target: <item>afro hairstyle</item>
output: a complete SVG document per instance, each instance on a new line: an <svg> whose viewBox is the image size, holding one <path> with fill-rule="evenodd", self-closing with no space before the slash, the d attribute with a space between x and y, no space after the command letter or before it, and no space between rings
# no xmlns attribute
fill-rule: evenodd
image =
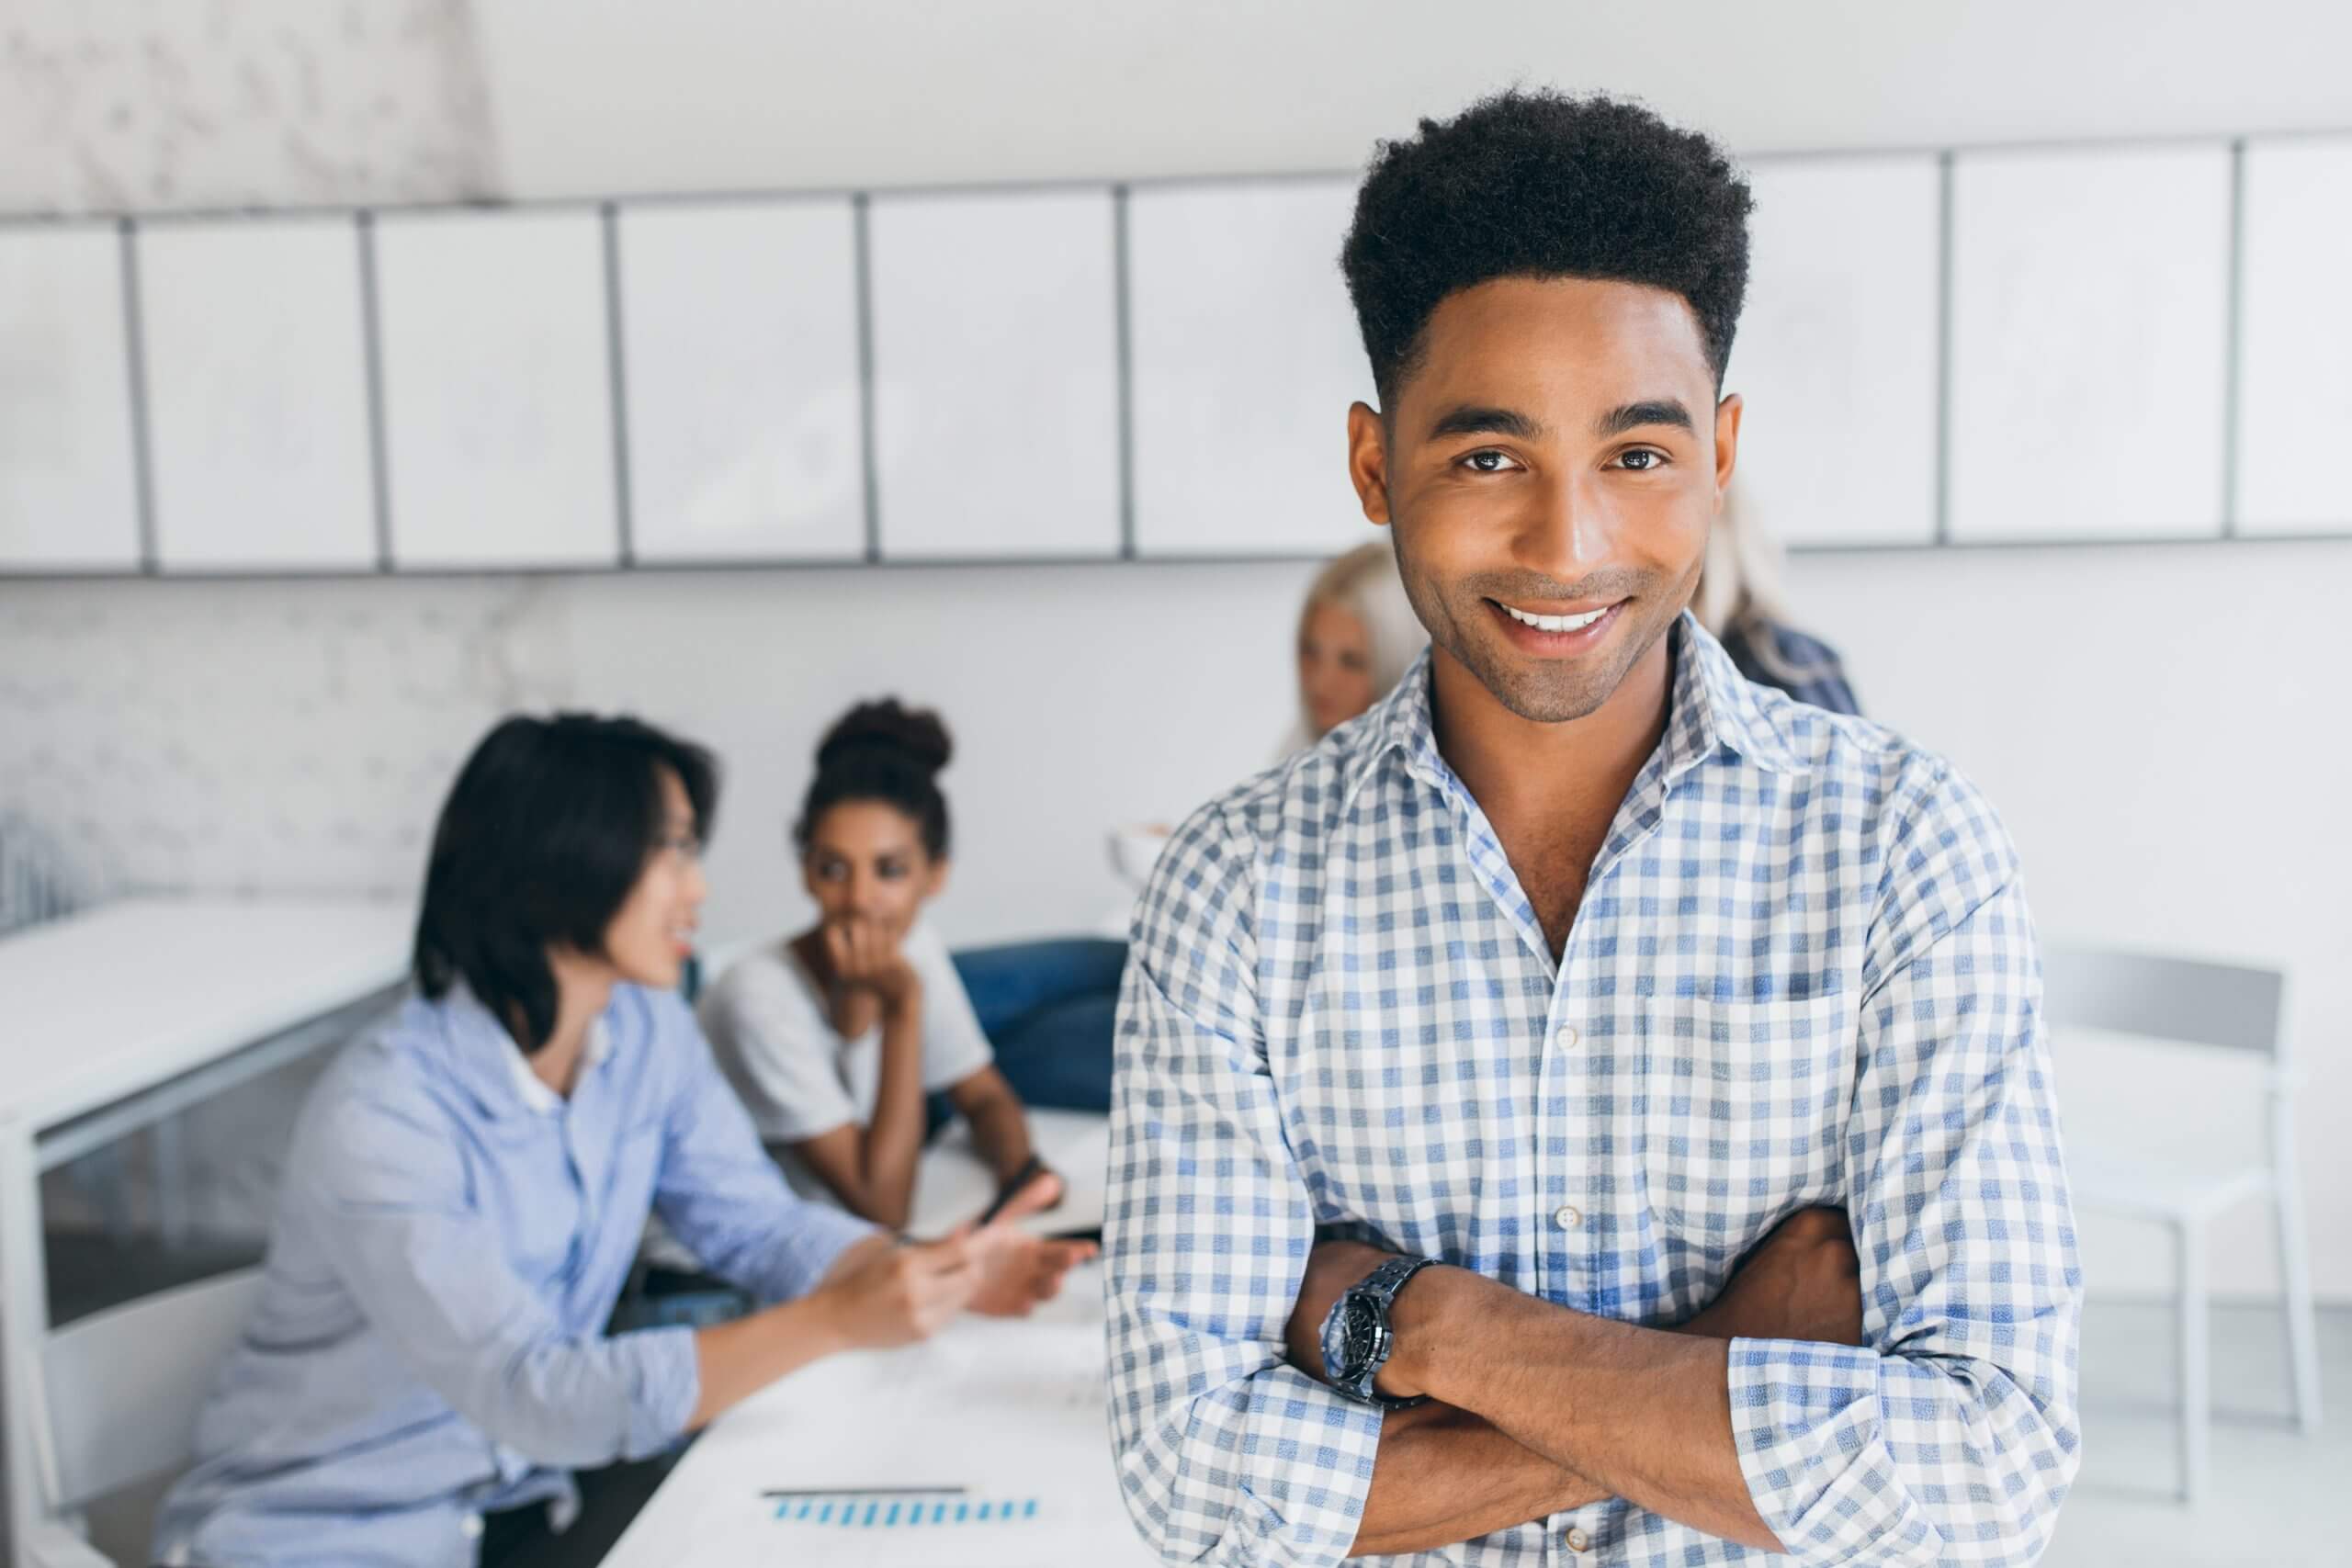
<svg viewBox="0 0 2352 1568"><path fill-rule="evenodd" d="M1381 142L1361 189L1340 261L1383 405L1393 408L1397 387L1419 367L1427 323L1442 300L1457 292L1499 277L1575 277L1628 282L1668 290L1687 301L1702 331L1707 357L1720 387L1747 282L1749 188L1721 149L1700 133L1676 129L1637 104L1522 87L1481 99L1450 121L1422 120L1413 139Z"/></svg>

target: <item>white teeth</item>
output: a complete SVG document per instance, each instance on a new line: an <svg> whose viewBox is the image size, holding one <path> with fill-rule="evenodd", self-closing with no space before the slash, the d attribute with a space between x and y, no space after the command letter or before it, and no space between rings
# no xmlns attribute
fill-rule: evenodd
<svg viewBox="0 0 2352 1568"><path fill-rule="evenodd" d="M1549 633L1574 632L1594 624L1605 615L1611 606L1577 615L1555 616L1539 615L1524 612L1508 604L1502 606L1512 618L1535 628Z"/></svg>

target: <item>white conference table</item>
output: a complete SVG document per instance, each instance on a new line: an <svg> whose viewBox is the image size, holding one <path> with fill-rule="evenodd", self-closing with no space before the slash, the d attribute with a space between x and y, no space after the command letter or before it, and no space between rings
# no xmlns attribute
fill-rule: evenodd
<svg viewBox="0 0 2352 1568"><path fill-rule="evenodd" d="M51 1326L40 1192L41 1174L281 1065L345 1039L396 998L407 976L414 913L408 904L327 898L141 897L123 900L0 940L0 1398L4 1398L8 1555L14 1562L46 1506L49 1432L36 1376Z"/></svg>
<svg viewBox="0 0 2352 1568"><path fill-rule="evenodd" d="M798 1568L908 1568L1156 1564L1125 1513L1111 1462L1105 1399L1102 1267L1098 1261L1071 1273L1059 1298L1024 1320L961 1319L926 1343L896 1350L844 1354L812 1364L726 1413L692 1446L606 1560L605 1568L732 1568L787 1562ZM1038 1150L1071 1184L1062 1207L1028 1223L1041 1232L1095 1224L1101 1218L1108 1122L1102 1116L1044 1111L1031 1112ZM992 1181L967 1145L949 1141L924 1155L911 1231L935 1235L978 1212L992 1194Z"/></svg>

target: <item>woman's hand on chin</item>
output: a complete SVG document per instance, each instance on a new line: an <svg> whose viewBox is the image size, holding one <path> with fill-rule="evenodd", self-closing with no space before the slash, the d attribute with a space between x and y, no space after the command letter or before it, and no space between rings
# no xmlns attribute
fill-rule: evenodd
<svg viewBox="0 0 2352 1568"><path fill-rule="evenodd" d="M826 958L835 984L844 988L865 990L874 995L886 1010L899 1012L921 1008L922 979L905 954L899 935L868 918L852 917L839 921L828 921L821 929Z"/></svg>

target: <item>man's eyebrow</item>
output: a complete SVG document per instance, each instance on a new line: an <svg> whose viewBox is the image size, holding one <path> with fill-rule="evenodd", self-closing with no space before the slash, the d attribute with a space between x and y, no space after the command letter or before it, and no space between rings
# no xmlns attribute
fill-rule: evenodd
<svg viewBox="0 0 2352 1568"><path fill-rule="evenodd" d="M1638 401L1623 405L1603 415L1595 424L1597 436L1605 439L1645 426L1663 425L1676 427L1695 434L1695 424L1686 406L1679 400L1668 399Z"/></svg>
<svg viewBox="0 0 2352 1568"><path fill-rule="evenodd" d="M1498 407L1467 404L1455 406L1439 418L1430 429L1430 440L1466 434L1493 434L1519 440L1539 440L1544 431L1541 423L1518 412Z"/></svg>

